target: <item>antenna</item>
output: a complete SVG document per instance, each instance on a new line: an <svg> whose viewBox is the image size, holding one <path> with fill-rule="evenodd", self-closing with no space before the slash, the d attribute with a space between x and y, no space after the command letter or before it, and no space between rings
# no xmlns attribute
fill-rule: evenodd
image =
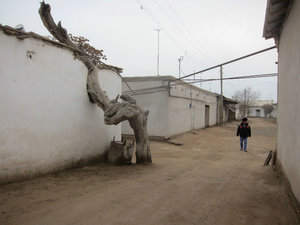
<svg viewBox="0 0 300 225"><path fill-rule="evenodd" d="M157 54L157 76L159 76L159 54L160 40L160 36L159 35L160 29L155 29L153 30L157 31L158 35L158 46L157 51L158 49Z"/></svg>

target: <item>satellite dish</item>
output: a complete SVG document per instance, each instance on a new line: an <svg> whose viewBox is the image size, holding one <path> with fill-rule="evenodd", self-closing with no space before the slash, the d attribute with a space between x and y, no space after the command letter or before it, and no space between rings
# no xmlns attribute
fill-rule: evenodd
<svg viewBox="0 0 300 225"><path fill-rule="evenodd" d="M23 24L19 24L15 26L15 30L16 29L20 31L25 32L25 30Z"/></svg>

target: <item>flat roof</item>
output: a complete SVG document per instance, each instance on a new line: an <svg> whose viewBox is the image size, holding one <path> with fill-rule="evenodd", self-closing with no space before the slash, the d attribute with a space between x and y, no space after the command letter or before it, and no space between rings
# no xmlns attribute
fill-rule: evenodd
<svg viewBox="0 0 300 225"><path fill-rule="evenodd" d="M165 75L163 76L139 76L127 77L123 77L124 80L129 82L133 82L148 81L171 81L176 79L178 79L170 75Z"/></svg>
<svg viewBox="0 0 300 225"><path fill-rule="evenodd" d="M188 83L182 80L178 80L178 78L169 75L163 76L159 76L155 75L157 76L141 76L127 77L123 77L123 80L126 82L138 82L157 81L175 81L173 82L181 85L185 85L201 92L212 96L220 96L220 94L214 93L200 88L194 85ZM223 95L224 102L233 104L237 104L237 102L229 98L227 98L224 96ZM167 88L167 87L168 86L164 87Z"/></svg>

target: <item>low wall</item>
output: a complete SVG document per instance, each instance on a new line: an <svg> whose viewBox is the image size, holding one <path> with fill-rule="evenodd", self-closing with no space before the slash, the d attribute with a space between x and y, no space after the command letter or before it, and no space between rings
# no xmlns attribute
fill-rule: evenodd
<svg viewBox="0 0 300 225"><path fill-rule="evenodd" d="M111 140L115 135L117 140L121 137L121 126L108 126L104 124L103 111L94 104L90 104L86 89L87 70L83 63L75 59L71 51L65 48L55 46L38 39L29 38L21 41L14 36L9 36L0 31L0 100L1 104L0 111L0 183L4 183L41 174L68 168L75 164L98 158L104 155L109 146ZM121 78L117 73L111 70L99 70L99 78L100 84L110 98L115 98L121 91Z"/></svg>

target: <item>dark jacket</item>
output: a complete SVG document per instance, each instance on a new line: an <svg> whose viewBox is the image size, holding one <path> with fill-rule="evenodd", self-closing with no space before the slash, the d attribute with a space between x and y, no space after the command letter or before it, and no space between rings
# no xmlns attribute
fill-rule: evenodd
<svg viewBox="0 0 300 225"><path fill-rule="evenodd" d="M237 131L237 136L244 137L251 137L251 130L250 125L247 124L249 123L242 123L238 126Z"/></svg>

